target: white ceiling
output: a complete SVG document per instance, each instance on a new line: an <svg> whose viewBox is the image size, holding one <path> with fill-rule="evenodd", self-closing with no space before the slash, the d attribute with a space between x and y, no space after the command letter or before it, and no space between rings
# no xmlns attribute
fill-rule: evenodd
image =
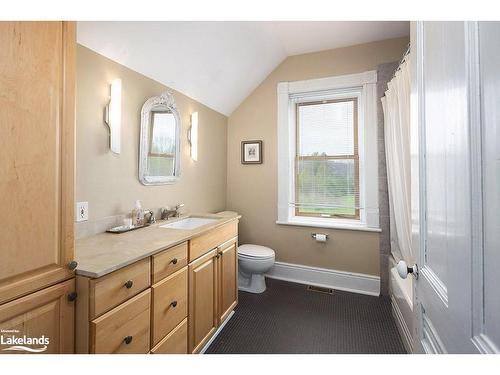
<svg viewBox="0 0 500 375"><path fill-rule="evenodd" d="M162 83L228 116L287 56L347 46L409 35L409 22L340 21L324 22L304 21L294 22L197 22L164 21L160 22L78 22L77 42L115 61Z"/></svg>

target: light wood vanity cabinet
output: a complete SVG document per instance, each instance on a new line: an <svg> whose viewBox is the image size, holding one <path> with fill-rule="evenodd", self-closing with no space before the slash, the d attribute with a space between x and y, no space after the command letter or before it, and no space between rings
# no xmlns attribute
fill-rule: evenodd
<svg viewBox="0 0 500 375"><path fill-rule="evenodd" d="M200 351L235 307L237 303L237 220L233 220L189 240L103 276L95 279L77 275L77 298L76 349L78 353L140 353L167 354L196 353Z"/></svg>

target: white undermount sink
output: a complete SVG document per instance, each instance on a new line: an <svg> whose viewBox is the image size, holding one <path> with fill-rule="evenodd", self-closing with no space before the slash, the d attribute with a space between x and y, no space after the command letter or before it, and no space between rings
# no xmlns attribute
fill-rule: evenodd
<svg viewBox="0 0 500 375"><path fill-rule="evenodd" d="M218 220L213 218L191 217L186 218L171 223L165 224L158 226L161 228L178 229L191 230L199 227L204 225L212 223Z"/></svg>

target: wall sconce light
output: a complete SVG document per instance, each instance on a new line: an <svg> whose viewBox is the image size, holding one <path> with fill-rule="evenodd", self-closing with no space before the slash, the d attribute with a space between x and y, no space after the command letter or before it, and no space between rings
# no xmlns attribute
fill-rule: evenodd
<svg viewBox="0 0 500 375"><path fill-rule="evenodd" d="M193 112L191 115L191 127L188 134L188 138L191 148L191 156L192 160L197 161L198 157L198 112Z"/></svg>
<svg viewBox="0 0 500 375"><path fill-rule="evenodd" d="M110 130L110 148L113 153L120 154L121 124L121 112L122 90L122 83L121 79L114 79L111 84L110 101L105 110L105 121L108 126Z"/></svg>

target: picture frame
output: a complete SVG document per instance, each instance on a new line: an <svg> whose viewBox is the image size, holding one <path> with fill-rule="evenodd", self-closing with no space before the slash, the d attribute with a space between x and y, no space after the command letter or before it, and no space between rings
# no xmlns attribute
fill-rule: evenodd
<svg viewBox="0 0 500 375"><path fill-rule="evenodd" d="M241 141L241 164L263 164L263 140L250 140L248 141Z"/></svg>

